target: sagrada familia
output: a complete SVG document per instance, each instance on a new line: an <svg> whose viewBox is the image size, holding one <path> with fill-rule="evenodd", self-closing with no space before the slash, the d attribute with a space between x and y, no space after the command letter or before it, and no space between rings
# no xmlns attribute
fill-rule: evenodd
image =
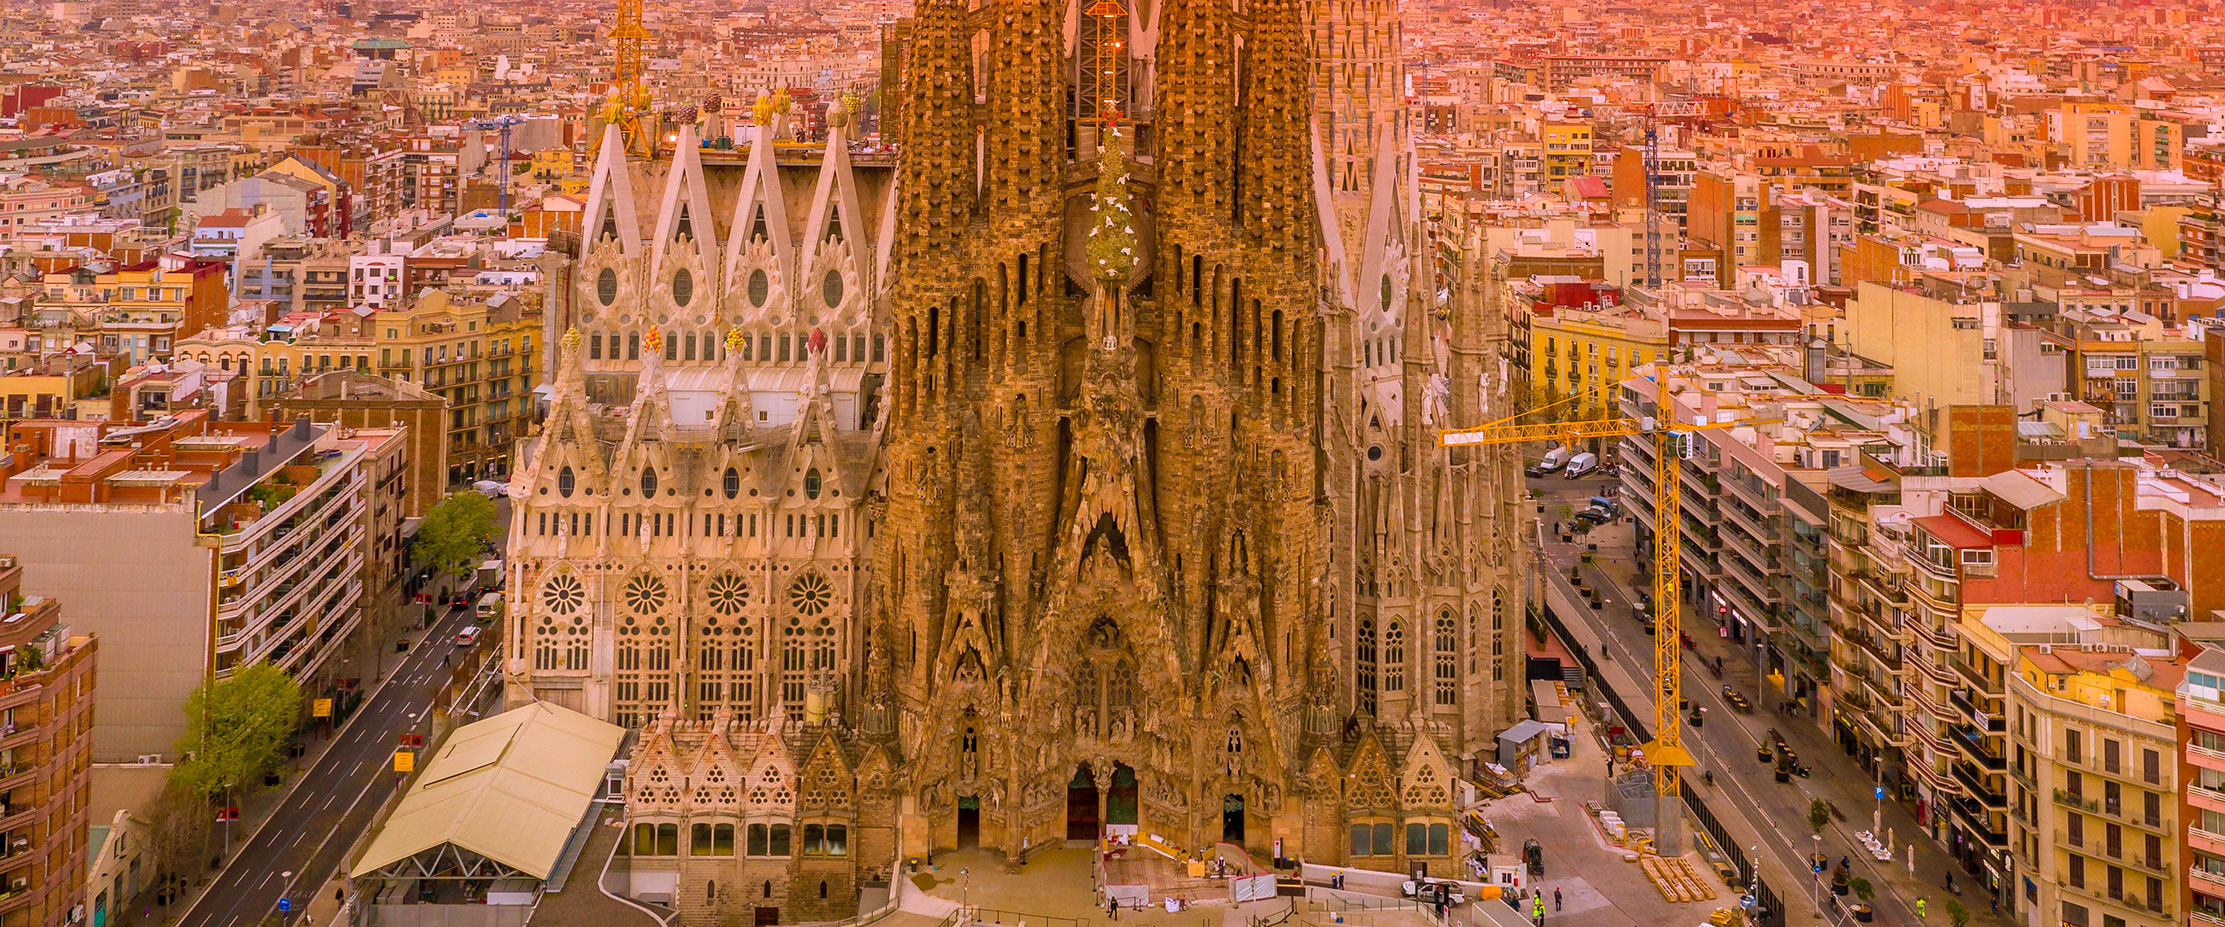
<svg viewBox="0 0 2225 927"><path fill-rule="evenodd" d="M1524 715L1525 507L1511 450L1438 447L1437 430L1504 416L1503 321L1487 306L1473 243L1443 239L1420 211L1394 0L920 0L913 18L890 26L878 146L862 145L855 99L831 108L823 143L807 143L770 99L728 148L681 124L668 151L640 158L612 126L603 133L578 250L551 279L554 381L547 420L514 464L505 688L512 703L543 699L638 730L625 783L634 879L667 874L686 923L838 918L854 911L857 886L909 857L974 845L1016 860L1040 848L1121 833L1191 850L1226 841L1260 855L1449 876L1466 854L1458 782L1495 756L1497 734Z"/></svg>

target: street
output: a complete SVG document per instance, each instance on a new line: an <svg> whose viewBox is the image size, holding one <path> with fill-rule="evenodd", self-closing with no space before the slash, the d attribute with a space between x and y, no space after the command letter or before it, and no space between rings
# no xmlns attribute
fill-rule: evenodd
<svg viewBox="0 0 2225 927"><path fill-rule="evenodd" d="M293 912L306 910L309 894L324 885L384 799L398 785L391 758L402 732L423 732L425 718L449 671L441 659L453 649L453 636L473 619L471 607L449 608L401 661L392 678L370 695L344 726L339 741L326 750L313 766L294 775L294 785L260 829L178 921L188 927L224 927L258 923L279 913L279 899L290 898Z"/></svg>
<svg viewBox="0 0 2225 927"><path fill-rule="evenodd" d="M1946 851L1922 832L1905 806L1876 800L1871 778L1809 719L1781 716L1775 710L1784 693L1759 678L1749 646L1720 636L1714 619L1687 605L1681 630L1694 640L1683 659L1683 696L1703 709L1701 727L1685 727L1685 742L1699 764L1685 778L1717 816L1741 816L1795 881L1778 886L1780 894L1816 897L1819 887L1808 872L1812 852L1834 861L1851 857L1853 875L1869 879L1878 894L1870 901L1881 924L1916 923L1915 900L1921 896L1936 913L1951 895L1937 879L1952 866ZM1632 549L1633 530L1626 518L1568 543L1546 536L1540 568L1547 603L1580 636L1593 636L1605 679L1633 709L1650 713L1649 685L1654 639L1633 615L1634 583L1648 575ZM1547 523L1561 503L1613 491L1604 480L1532 480L1544 499ZM1774 781L1774 764L1758 761L1756 750L1773 728L1812 773L1783 784ZM1854 834L1873 828L1873 820L1894 836L1891 862L1880 862L1867 855ZM1818 797L1835 806L1845 816L1826 827L1819 838L1809 834L1808 810ZM1586 584L1601 591L1602 609L1585 605L1568 577L1574 565ZM1984 898L1972 890L1962 901L1974 909L1974 924L2006 924L2006 920L1988 916ZM1726 687L1749 700L1750 713L1737 712L1723 695ZM1587 543L1599 544L1590 565L1578 563ZM1719 658L1725 670L1719 678L1707 666ZM1917 848L1914 867L1907 856L1911 843ZM1713 772L1713 784L1706 783L1702 772Z"/></svg>

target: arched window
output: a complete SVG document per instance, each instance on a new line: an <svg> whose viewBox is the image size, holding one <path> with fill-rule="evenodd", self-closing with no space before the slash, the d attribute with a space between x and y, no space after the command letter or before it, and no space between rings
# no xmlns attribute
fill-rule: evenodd
<svg viewBox="0 0 2225 927"><path fill-rule="evenodd" d="M1440 706L1455 705L1457 685L1457 638L1453 614L1448 610L1440 613L1434 628L1434 677L1435 703Z"/></svg>
<svg viewBox="0 0 2225 927"><path fill-rule="evenodd" d="M641 471L640 484L642 497L646 499L655 497L658 486L658 480L654 467L646 467Z"/></svg>
<svg viewBox="0 0 2225 927"><path fill-rule="evenodd" d="M568 498L573 494L575 487L575 474L572 468L565 466L559 472L557 482L557 488L560 496Z"/></svg>
<svg viewBox="0 0 2225 927"><path fill-rule="evenodd" d="M1377 679L1375 627L1371 618L1361 618L1358 623L1355 647L1356 681L1356 691L1359 712L1372 715L1375 711Z"/></svg>
<svg viewBox="0 0 2225 927"><path fill-rule="evenodd" d="M822 489L822 478L819 469L813 468L807 471L804 478L804 491L807 499L817 499Z"/></svg>
<svg viewBox="0 0 2225 927"><path fill-rule="evenodd" d="M739 472L734 467L727 467L723 475L723 491L726 498L730 500L737 498L740 492L741 484Z"/></svg>
<svg viewBox="0 0 2225 927"><path fill-rule="evenodd" d="M1386 626L1384 634L1384 646L1385 668L1383 686L1385 692L1402 692L1405 672L1405 652L1402 624L1393 620Z"/></svg>

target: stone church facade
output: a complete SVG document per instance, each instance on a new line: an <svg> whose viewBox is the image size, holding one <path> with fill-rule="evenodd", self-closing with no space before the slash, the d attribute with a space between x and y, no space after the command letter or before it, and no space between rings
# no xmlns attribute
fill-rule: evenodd
<svg viewBox="0 0 2225 927"><path fill-rule="evenodd" d="M885 877L899 858L976 844L1010 856L1128 825L1187 849L1216 843L1358 867L1452 873L1463 853L1457 786L1523 711L1520 478L1510 451L1438 448L1436 430L1500 417L1499 321L1487 315L1464 243L1435 241L1418 203L1401 107L1394 6L1384 1L1308 6L1295 0L1138 0L1116 16L1082 16L1069 0L922 1L890 56L895 165L853 160L845 114L815 156L800 156L775 105L761 103L746 157L700 152L687 126L674 155L644 163L605 133L577 256L553 280L550 321L560 332L548 420L514 466L507 688L511 700L546 699L641 730L627 776L630 872L669 893L691 924L847 915L859 880Z"/></svg>

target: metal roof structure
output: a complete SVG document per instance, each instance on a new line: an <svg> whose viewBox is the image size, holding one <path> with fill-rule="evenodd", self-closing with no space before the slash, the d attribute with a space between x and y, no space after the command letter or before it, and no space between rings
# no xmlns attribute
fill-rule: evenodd
<svg viewBox="0 0 2225 927"><path fill-rule="evenodd" d="M349 872L354 879L413 862L445 869L455 866L498 868L544 881L556 867L567 842L596 799L608 766L625 735L621 728L548 703L537 702L454 730L423 764L421 773Z"/></svg>

